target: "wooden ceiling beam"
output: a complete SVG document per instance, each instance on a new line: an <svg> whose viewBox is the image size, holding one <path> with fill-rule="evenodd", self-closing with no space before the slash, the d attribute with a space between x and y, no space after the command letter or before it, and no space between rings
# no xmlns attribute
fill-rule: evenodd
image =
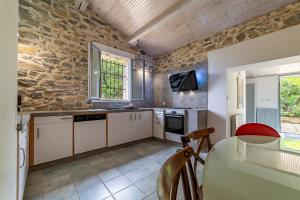
<svg viewBox="0 0 300 200"><path fill-rule="evenodd" d="M156 28L165 20L166 20L172 16L172 14L176 13L176 12L185 7L194 1L196 0L179 0L178 2L163 12L163 13L156 17L138 30L136 32L129 36L129 44L136 44L138 40L142 38L143 36L152 31Z"/></svg>

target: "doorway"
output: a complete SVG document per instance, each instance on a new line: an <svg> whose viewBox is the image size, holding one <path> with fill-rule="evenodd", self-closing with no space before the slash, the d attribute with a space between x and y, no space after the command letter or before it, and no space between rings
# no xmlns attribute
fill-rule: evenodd
<svg viewBox="0 0 300 200"><path fill-rule="evenodd" d="M280 79L280 112L281 132L284 133L295 134L300 136L300 74L296 74L298 75L285 76L281 76Z"/></svg>
<svg viewBox="0 0 300 200"><path fill-rule="evenodd" d="M255 94L255 85L254 83L246 84L246 123L252 123L256 122L256 115Z"/></svg>

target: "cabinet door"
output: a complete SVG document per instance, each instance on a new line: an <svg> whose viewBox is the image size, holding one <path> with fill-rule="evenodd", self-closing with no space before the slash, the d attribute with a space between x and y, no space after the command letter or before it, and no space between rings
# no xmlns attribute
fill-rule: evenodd
<svg viewBox="0 0 300 200"><path fill-rule="evenodd" d="M153 115L153 136L161 139L164 139L164 113L162 112L154 112Z"/></svg>
<svg viewBox="0 0 300 200"><path fill-rule="evenodd" d="M38 164L47 162L67 157L72 156L73 152L73 123L71 122L63 122L61 123L49 123L39 124L35 125L34 136L34 164Z"/></svg>
<svg viewBox="0 0 300 200"><path fill-rule="evenodd" d="M133 112L132 114L133 118L132 116L133 121L132 126L132 141L138 140L143 138L143 136L141 134L142 125L141 122L141 116L139 114L142 112Z"/></svg>
<svg viewBox="0 0 300 200"><path fill-rule="evenodd" d="M148 138L153 136L153 112L151 111L144 111L146 112L142 112L140 116L141 116L140 119L142 122L142 126L143 138Z"/></svg>
<svg viewBox="0 0 300 200"><path fill-rule="evenodd" d="M124 112L120 113L109 113L108 116L108 128L108 147L124 143L129 142L132 140L132 124L133 116L131 112Z"/></svg>
<svg viewBox="0 0 300 200"><path fill-rule="evenodd" d="M142 112L135 112L134 114L133 129L133 133L132 133L134 141L135 140L143 139L145 138L152 137L152 111L146 111Z"/></svg>

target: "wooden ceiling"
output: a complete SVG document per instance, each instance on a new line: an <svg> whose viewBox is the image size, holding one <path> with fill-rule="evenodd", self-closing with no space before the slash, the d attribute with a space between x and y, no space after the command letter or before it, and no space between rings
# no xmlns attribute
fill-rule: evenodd
<svg viewBox="0 0 300 200"><path fill-rule="evenodd" d="M121 32L128 36L130 40L129 42L133 44L138 40L138 45L149 55L154 57L159 56L176 49L192 41L207 37L209 35L246 21L252 18L262 15L286 5L298 1L296 0L89 0L89 8Z"/></svg>

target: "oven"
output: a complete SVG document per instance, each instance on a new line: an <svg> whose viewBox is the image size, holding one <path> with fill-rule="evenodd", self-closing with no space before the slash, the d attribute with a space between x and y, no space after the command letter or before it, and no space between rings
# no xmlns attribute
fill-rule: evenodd
<svg viewBox="0 0 300 200"><path fill-rule="evenodd" d="M186 134L185 133L186 127L185 128L186 122L185 124L186 118L185 113L185 109L166 109L165 112L165 132L166 138L167 140L179 143L181 143L181 137Z"/></svg>
<svg viewBox="0 0 300 200"><path fill-rule="evenodd" d="M184 135L184 115L172 114L166 114L165 117L165 131L180 135Z"/></svg>

